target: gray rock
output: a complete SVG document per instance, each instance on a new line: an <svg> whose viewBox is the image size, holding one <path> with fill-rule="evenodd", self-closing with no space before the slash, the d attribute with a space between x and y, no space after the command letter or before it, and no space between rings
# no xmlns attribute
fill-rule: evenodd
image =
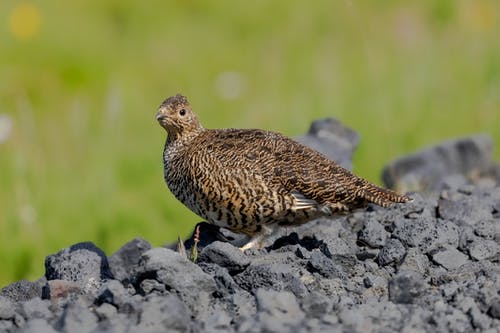
<svg viewBox="0 0 500 333"><path fill-rule="evenodd" d="M156 272L156 279L172 289L179 291L186 291L190 289L198 290L201 289L210 292L215 290L215 283L212 277L203 272L200 267L171 250L163 248L154 248L143 253L140 260L138 274L141 275L149 275Z"/></svg>
<svg viewBox="0 0 500 333"><path fill-rule="evenodd" d="M26 301L21 304L22 311L23 317L31 319L35 318L50 319L53 317L53 314L49 307L50 307L51 303L47 300L43 300L39 298L33 298L33 299Z"/></svg>
<svg viewBox="0 0 500 333"><path fill-rule="evenodd" d="M289 291L294 293L295 295L300 296L307 294L307 289L304 285L297 271L289 265L281 263L256 263L254 262L243 272L234 277L235 282L243 289L249 292L253 292L259 288L270 289L278 291Z"/></svg>
<svg viewBox="0 0 500 333"><path fill-rule="evenodd" d="M366 322L364 316L364 314L359 311L351 309L345 309L339 312L339 319L343 325L349 327L349 328L353 327L354 328L361 325ZM354 331L358 331L355 328Z"/></svg>
<svg viewBox="0 0 500 333"><path fill-rule="evenodd" d="M231 324L232 318L225 312L219 312L211 315L203 322L203 332L235 332Z"/></svg>
<svg viewBox="0 0 500 333"><path fill-rule="evenodd" d="M327 278L345 278L346 274L341 266L335 263L332 259L327 257L321 252L316 250L312 254L308 262L307 266L309 271L314 273L316 272Z"/></svg>
<svg viewBox="0 0 500 333"><path fill-rule="evenodd" d="M113 305L117 308L121 310L127 307L128 309L132 308L136 308L137 306L132 304L136 300L132 299L132 295L133 296L129 290L124 287L122 283L117 280L111 280L104 283L98 293L96 300L97 304L107 303Z"/></svg>
<svg viewBox="0 0 500 333"><path fill-rule="evenodd" d="M55 327L56 330L64 332L92 332L97 326L98 317L89 309L89 305L80 297L76 302L70 303L65 308L61 317Z"/></svg>
<svg viewBox="0 0 500 333"><path fill-rule="evenodd" d="M362 247L356 254L357 259L362 261L374 259L377 257L380 251L381 250L375 249Z"/></svg>
<svg viewBox="0 0 500 333"><path fill-rule="evenodd" d="M378 257L378 261L380 265L385 266L390 264L394 264L399 265L402 261L406 254L406 249L402 243L397 239L389 239L379 253Z"/></svg>
<svg viewBox="0 0 500 333"><path fill-rule="evenodd" d="M415 248L409 248L405 257L404 258L403 262L399 268L401 270L412 270L417 272L423 275L427 273L429 266L429 260L427 256L422 254Z"/></svg>
<svg viewBox="0 0 500 333"><path fill-rule="evenodd" d="M457 284L456 290L451 289L449 292L453 296L453 300L459 300L466 296L474 297L478 302L478 304L484 304L483 312L487 309L485 304L490 304L492 300L497 296L497 291L500 284L497 277L500 273L500 269L493 264L486 262L477 262L468 260L465 264L457 268L448 270L440 266L432 267L429 271L429 283L434 286L439 287L448 284ZM446 300L450 297L443 295Z"/></svg>
<svg viewBox="0 0 500 333"><path fill-rule="evenodd" d="M212 276L207 274L198 266L186 258L171 250L164 248L154 248L143 253L139 262L135 279L136 283L140 283L143 280L153 277L158 281L166 286L167 290L173 290L189 307L192 312L197 313L206 311L210 304L210 294L216 290L216 284Z"/></svg>
<svg viewBox="0 0 500 333"><path fill-rule="evenodd" d="M332 219L322 218L302 225L294 229L302 236L298 237L300 245L310 251L314 249L318 249L327 256L331 256L333 252L340 255L345 254L349 255L356 251L356 234L349 230L343 225L342 218L330 218Z"/></svg>
<svg viewBox="0 0 500 333"><path fill-rule="evenodd" d="M250 317L256 313L256 301L254 296L249 293L245 291L240 291L233 294L228 298L229 306L229 310L233 310L233 317L235 321L237 321L242 318L246 318Z"/></svg>
<svg viewBox="0 0 500 333"><path fill-rule="evenodd" d="M411 193L410 196L413 200L402 205L395 205L387 209L378 211L377 213L382 216L380 220L385 222L393 223L403 218L411 220L432 219L436 218L436 209L439 197L436 193L420 193Z"/></svg>
<svg viewBox="0 0 500 333"><path fill-rule="evenodd" d="M492 196L491 200L493 213L494 213L496 218L500 218L500 186L499 186L492 190ZM500 163L499 165L499 171L500 169Z"/></svg>
<svg viewBox="0 0 500 333"><path fill-rule="evenodd" d="M335 161L345 168L350 169L352 168L352 156L359 142L359 135L353 130L345 126L339 121L333 118L327 118L325 119L317 120L312 123L308 133L304 136L296 138L297 141L311 148L316 150L325 155L329 158Z"/></svg>
<svg viewBox="0 0 500 333"><path fill-rule="evenodd" d="M213 277L216 283L218 292L222 297L226 297L234 294L242 290L229 273L227 269L219 266L213 263L203 262L199 264L203 271Z"/></svg>
<svg viewBox="0 0 500 333"><path fill-rule="evenodd" d="M11 320L1 320L0 318L0 332L12 332L16 330L16 328Z"/></svg>
<svg viewBox="0 0 500 333"><path fill-rule="evenodd" d="M402 327L406 322L404 306L394 304L386 301L380 302L368 302L356 308L346 309L342 309L339 314L339 318L344 327L344 331L363 332L370 332L374 331L387 332L397 332L402 331Z"/></svg>
<svg viewBox="0 0 500 333"><path fill-rule="evenodd" d="M472 324L470 320L468 315L457 309L455 309L444 304L442 304L439 308L435 309L430 319L434 323L434 330L437 332L472 332L473 330Z"/></svg>
<svg viewBox="0 0 500 333"><path fill-rule="evenodd" d="M108 320L113 318L117 316L117 308L114 306L108 303L103 303L95 309L95 312L99 319L100 320Z"/></svg>
<svg viewBox="0 0 500 333"><path fill-rule="evenodd" d="M10 299L6 297L0 296L0 319L10 319L14 318L15 314L15 309L14 305L15 303L10 300Z"/></svg>
<svg viewBox="0 0 500 333"><path fill-rule="evenodd" d="M439 201L438 211L440 218L451 221L460 225L466 224L473 225L483 220L488 220L492 218L492 215L489 203L477 196L464 195L456 192L450 193L445 191L443 192Z"/></svg>
<svg viewBox="0 0 500 333"><path fill-rule="evenodd" d="M422 296L427 286L422 276L418 272L412 271L402 271L389 282L389 300L395 303L409 304L416 303L418 298Z"/></svg>
<svg viewBox="0 0 500 333"><path fill-rule="evenodd" d="M442 181L445 177L452 175L461 175L468 179L472 180L475 176L490 171L492 166L492 139L487 135L477 135L448 141L416 153L412 155L405 156L390 163L384 168L382 176L383 181L386 187L390 188L397 189L403 192L410 191L425 191L440 190L444 188Z"/></svg>
<svg viewBox="0 0 500 333"><path fill-rule="evenodd" d="M465 225L460 229L459 236L459 242L458 249L465 253L467 253L468 252L470 247L475 241L479 239L479 237L475 235L472 227L467 225Z"/></svg>
<svg viewBox="0 0 500 333"><path fill-rule="evenodd" d="M169 295L165 297L154 297L146 301L142 308L142 312L139 324L131 331L142 332L187 332L191 330L191 325L192 321L191 317L191 313L184 303L175 295Z"/></svg>
<svg viewBox="0 0 500 333"><path fill-rule="evenodd" d="M262 331L269 332L289 332L291 328L298 326L305 316L298 303L296 298L292 293L283 291L279 292L271 290L258 289L256 293L257 308L258 314L258 322L262 329Z"/></svg>
<svg viewBox="0 0 500 333"><path fill-rule="evenodd" d="M487 239L495 240L496 239L496 235L500 234L500 221L496 222L493 218L489 220L482 220L477 223L474 227L474 233L478 236Z"/></svg>
<svg viewBox="0 0 500 333"><path fill-rule="evenodd" d="M132 271L137 265L139 261L142 254L148 250L152 248L151 244L145 240L140 238L135 238L124 245L119 249L115 253L109 257L109 266L112 273L115 279L122 281L130 277Z"/></svg>
<svg viewBox="0 0 500 333"><path fill-rule="evenodd" d="M400 219L396 221L394 230L392 236L400 240L405 246L412 247L417 247L420 251L425 253L435 248L435 242L438 237L436 227L437 220L430 218L423 218L419 219Z"/></svg>
<svg viewBox="0 0 500 333"><path fill-rule="evenodd" d="M487 315L482 313L478 307L476 303L472 297L467 296L458 302L457 307L470 316L472 325L477 329L483 331L489 328L491 324L492 320Z"/></svg>
<svg viewBox="0 0 500 333"><path fill-rule="evenodd" d="M326 314L331 312L333 308L333 304L332 300L319 292L313 291L305 296L301 301L301 307L305 313L308 318L321 318Z"/></svg>
<svg viewBox="0 0 500 333"><path fill-rule="evenodd" d="M398 239L407 247L417 247L421 252L426 253L445 247L454 247L458 246L459 238L458 228L451 222L433 218L431 217L423 217L416 219L400 219L395 222L395 227L392 236Z"/></svg>
<svg viewBox="0 0 500 333"><path fill-rule="evenodd" d="M496 180L497 184L500 184L500 163L496 163L492 166L491 171L491 176Z"/></svg>
<svg viewBox="0 0 500 333"><path fill-rule="evenodd" d="M431 259L448 270L455 269L460 267L466 263L468 259L466 255L454 248L448 248L434 254Z"/></svg>
<svg viewBox="0 0 500 333"><path fill-rule="evenodd" d="M158 281L154 279L145 279L140 282L140 287L141 291L145 294L149 294L155 292L160 294L164 294L167 290L166 286Z"/></svg>
<svg viewBox="0 0 500 333"><path fill-rule="evenodd" d="M238 248L228 243L216 241L205 247L199 256L199 261L205 261L214 263L218 265L227 269L230 274L236 274L244 270L250 263L250 261L246 255L241 252Z"/></svg>
<svg viewBox="0 0 500 333"><path fill-rule="evenodd" d="M385 230L383 225L378 222L375 218L370 218L365 221L363 229L359 232L358 241L369 246L373 248L380 248L384 246L388 237L389 233Z"/></svg>
<svg viewBox="0 0 500 333"><path fill-rule="evenodd" d="M388 296L388 280L386 276L377 275L373 273L365 273L363 280L363 286L368 289L364 294L367 298L371 296L378 297L382 298Z"/></svg>
<svg viewBox="0 0 500 333"><path fill-rule="evenodd" d="M489 308L488 312L490 316L496 319L500 319L500 298L496 298L498 299L494 299Z"/></svg>
<svg viewBox="0 0 500 333"><path fill-rule="evenodd" d="M15 302L26 301L30 299L42 296L42 288L46 282L46 278L42 278L34 282L25 280L21 280L13 283L5 287L0 290L0 295L8 298Z"/></svg>
<svg viewBox="0 0 500 333"><path fill-rule="evenodd" d="M446 175L441 179L437 185L434 185L436 189L451 190L457 190L464 186L468 184L468 181L465 175L461 174L456 174Z"/></svg>
<svg viewBox="0 0 500 333"><path fill-rule="evenodd" d="M436 239L434 243L434 248L449 247L459 247L459 227L455 224L449 221L444 221L438 218L436 225Z"/></svg>
<svg viewBox="0 0 500 333"><path fill-rule="evenodd" d="M459 290L459 286L457 282L456 281L452 281L443 285L442 285L440 289L445 299L448 300L455 296Z"/></svg>
<svg viewBox="0 0 500 333"><path fill-rule="evenodd" d="M108 263L107 258L103 251L98 248L92 243L88 242L83 243L79 243L68 248L62 250L56 254L46 257L45 264L45 276L48 281L53 280L62 280L76 282L84 292L97 292L103 280L113 278Z"/></svg>
<svg viewBox="0 0 500 333"><path fill-rule="evenodd" d="M138 318L139 316L135 313L133 313L133 317L126 313L116 313L115 315L108 318L101 319L101 316L98 312L98 307L95 311L100 320L97 327L93 333L99 333L103 332L107 333L135 332L138 322ZM112 305L106 304L106 306L114 307ZM101 307L105 305L103 304Z"/></svg>
<svg viewBox="0 0 500 333"><path fill-rule="evenodd" d="M426 195L412 194L415 199L411 203L383 208L375 206L336 218L322 218L294 228L282 228L282 235L277 235L266 249L241 254L233 245L207 240L206 248L200 251L198 265L175 252L162 248L143 251L148 245L136 239L117 251L115 265L128 266L113 278L103 278L97 272L93 278L99 281L98 290L84 289L76 281L57 279L47 280L42 295L51 301L32 296L31 292L38 292L34 285L24 282L6 287L0 297L0 332L36 331L149 332L177 331L204 332L257 332L268 331L301 332L362 331L385 332L466 332L475 331L494 332L500 325L500 270L498 248L497 227L500 223L500 188L464 186L444 192ZM99 256L86 245L66 254L66 259L52 262L57 277L85 276L76 270L77 263L100 262ZM101 271L101 264L82 265L84 273L89 266ZM78 261L73 256L78 250L82 255ZM211 237L223 232L214 228ZM385 235L385 241L380 249L380 241Z"/></svg>
<svg viewBox="0 0 500 333"><path fill-rule="evenodd" d="M500 258L500 245L496 242L492 240L475 240L469 247L469 253L472 258L479 261L480 260L493 259L498 262Z"/></svg>
<svg viewBox="0 0 500 333"><path fill-rule="evenodd" d="M57 333L57 331L50 325L48 323L45 319L37 318L28 321L22 331L25 333Z"/></svg>

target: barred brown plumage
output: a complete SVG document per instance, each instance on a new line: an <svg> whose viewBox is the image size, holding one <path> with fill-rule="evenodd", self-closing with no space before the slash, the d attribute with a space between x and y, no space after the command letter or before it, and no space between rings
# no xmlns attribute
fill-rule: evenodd
<svg viewBox="0 0 500 333"><path fill-rule="evenodd" d="M256 129L204 129L185 96L178 94L166 99L161 105L156 117L161 126L168 132L163 154L164 176L167 186L177 199L198 215L213 224L254 237L244 248L253 247L270 228L266 226L293 225L304 223L316 217L350 211L364 206L370 202L386 207L393 203L403 203L411 200L408 196L381 188L355 175L320 153L278 133Z"/></svg>

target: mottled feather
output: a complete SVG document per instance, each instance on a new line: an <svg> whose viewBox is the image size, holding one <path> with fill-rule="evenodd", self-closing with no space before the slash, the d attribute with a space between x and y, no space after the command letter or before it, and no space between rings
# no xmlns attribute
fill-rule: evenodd
<svg viewBox="0 0 500 333"><path fill-rule="evenodd" d="M190 209L209 222L235 231L252 235L260 231L263 224L299 224L322 215L329 215L362 207L370 202L386 207L393 203L409 202L409 197L377 186L355 175L320 153L278 133L256 129L204 129L184 96L177 95L163 101L156 118L168 133L163 155L165 180L172 193Z"/></svg>

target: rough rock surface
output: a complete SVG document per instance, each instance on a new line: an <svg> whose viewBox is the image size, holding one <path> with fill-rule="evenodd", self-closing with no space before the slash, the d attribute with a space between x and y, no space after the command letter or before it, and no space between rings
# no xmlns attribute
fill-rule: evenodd
<svg viewBox="0 0 500 333"><path fill-rule="evenodd" d="M325 119L317 120L313 122L307 134L303 136L296 138L297 141L305 145L322 153L342 166L348 169L352 169L352 156L359 142L359 135L353 130L347 127L335 118L327 118Z"/></svg>
<svg viewBox="0 0 500 333"><path fill-rule="evenodd" d="M268 239L264 249L241 253L237 246L242 237L204 222L198 224L199 238L195 237L196 232L180 247L187 255L176 252L176 244L154 249L146 240L133 239L109 257L91 242L76 244L46 258L46 275L35 282L20 280L0 290L0 332L336 332L500 332L500 188L487 181L476 181L474 186L467 177L491 164L491 143L485 136L446 143L420 155L404 159L400 166L391 167L391 176L398 175L400 181L435 182L437 190L424 194L412 193L414 201L385 209L377 206L335 218L322 218L295 228L282 229L282 234ZM308 135L299 140L350 167L352 153L358 141L357 134L330 119L314 123ZM197 263L189 260L194 244L198 245ZM500 176L500 167L494 167L495 175Z"/></svg>
<svg viewBox="0 0 500 333"><path fill-rule="evenodd" d="M386 166L383 171L382 178L385 186L402 191L436 191L444 189L456 189L470 182L478 184L483 183L493 183L500 184L500 165L494 163L492 159L493 151L492 139L486 133L447 141L407 156L397 159Z"/></svg>
<svg viewBox="0 0 500 333"><path fill-rule="evenodd" d="M20 281L4 288L0 294L0 332L7 332L217 332L321 332L340 331L363 332L413 331L456 332L497 332L500 325L500 246L499 241L500 219L500 188L466 187L425 196L414 194L414 202L385 209L373 206L363 211L336 218L320 219L296 228L284 230L282 235L270 240L264 249L241 253L237 247L214 236L214 229L207 233L208 242L200 232L198 262L194 263L170 248L153 248L144 240L134 239L108 258L91 243L80 243L47 258L45 279L34 282ZM188 253L193 241L185 241Z"/></svg>

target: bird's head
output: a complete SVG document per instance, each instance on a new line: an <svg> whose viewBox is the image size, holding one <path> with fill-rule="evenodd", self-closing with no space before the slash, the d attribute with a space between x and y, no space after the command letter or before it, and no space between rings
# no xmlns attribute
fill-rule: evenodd
<svg viewBox="0 0 500 333"><path fill-rule="evenodd" d="M186 97L179 94L168 98L161 104L157 113L156 118L159 123L168 133L169 140L174 140L185 137L188 137L196 134L203 129L196 115L193 111Z"/></svg>

